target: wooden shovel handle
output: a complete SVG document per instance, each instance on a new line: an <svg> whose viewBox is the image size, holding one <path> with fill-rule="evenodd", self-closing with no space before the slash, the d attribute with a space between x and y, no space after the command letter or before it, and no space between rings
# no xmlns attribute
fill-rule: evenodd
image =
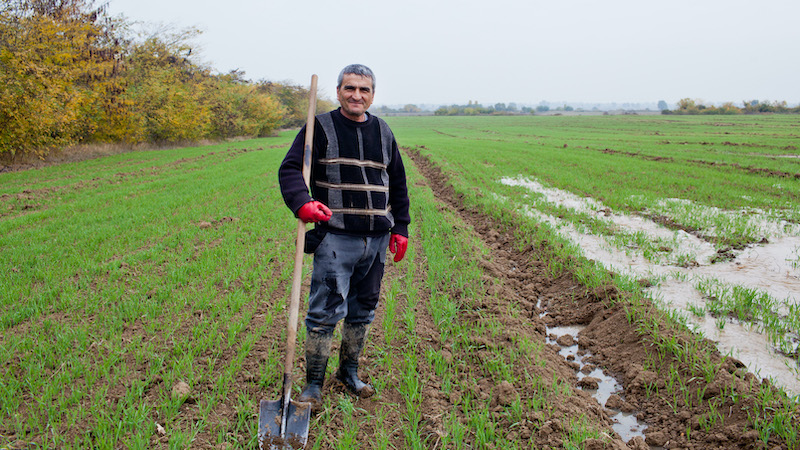
<svg viewBox="0 0 800 450"><path fill-rule="evenodd" d="M289 308L289 316L287 328L287 348L285 364L284 385L284 401L288 401L291 385L291 374L294 363L296 338L297 334L300 297L302 282L302 275L306 226L304 222L298 219L293 280ZM306 127L303 166L303 177L307 187L310 187L310 179L313 138L315 125L317 74L312 75L309 96L309 106Z"/></svg>

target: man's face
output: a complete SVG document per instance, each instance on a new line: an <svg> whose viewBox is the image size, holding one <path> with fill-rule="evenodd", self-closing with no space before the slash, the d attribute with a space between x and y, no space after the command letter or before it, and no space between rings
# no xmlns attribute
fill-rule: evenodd
<svg viewBox="0 0 800 450"><path fill-rule="evenodd" d="M358 121L363 121L365 113L372 103L374 96L371 78L355 74L344 74L342 81L341 86L337 87L337 96L342 108L342 113L351 120Z"/></svg>

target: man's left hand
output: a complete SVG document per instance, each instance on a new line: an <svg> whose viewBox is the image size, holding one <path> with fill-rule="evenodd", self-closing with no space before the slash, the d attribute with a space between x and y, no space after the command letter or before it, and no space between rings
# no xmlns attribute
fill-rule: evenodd
<svg viewBox="0 0 800 450"><path fill-rule="evenodd" d="M397 234L391 234L390 238L389 247L390 251L395 254L394 258L394 262L398 262L403 259L407 249L408 242L408 238L404 236Z"/></svg>

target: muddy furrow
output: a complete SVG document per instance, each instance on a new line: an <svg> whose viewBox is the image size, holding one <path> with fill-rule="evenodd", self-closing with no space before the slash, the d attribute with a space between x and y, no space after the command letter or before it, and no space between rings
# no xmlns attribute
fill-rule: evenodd
<svg viewBox="0 0 800 450"><path fill-rule="evenodd" d="M537 251L529 246L521 251L515 250L513 229L496 222L488 215L465 208L460 199L439 170L416 152L406 150L443 206L453 211L458 211L458 215L491 252L480 264L491 287L484 298L476 301L458 320L477 323L488 315L503 324L503 333L500 339L476 336L476 354L455 355L465 360L480 359L482 350L512 345L523 337L532 339L543 346L543 350L532 360L519 360L515 362L514 372L519 380L532 379L556 383L565 382L571 386L569 392L548 392L548 406L542 411L535 411L527 416L527 429L519 434L520 445L538 448L562 448L569 423L581 420L586 421L588 427L600 431L606 437L602 440L591 439L587 448L633 448L646 447L641 437L630 440L627 446L613 430L609 412L586 392L578 388L579 381L573 364L559 354L560 345L548 344L547 333L549 323L558 321L559 314L542 316L548 304L572 304L576 301L594 305L588 309L603 309L598 297L584 288L567 275L554 278L547 275L546 263L537 257ZM505 380L496 379L493 374L485 373L483 391L500 392ZM524 398L543 394L542 386L522 384L513 388ZM587 313L587 321L593 314Z"/></svg>

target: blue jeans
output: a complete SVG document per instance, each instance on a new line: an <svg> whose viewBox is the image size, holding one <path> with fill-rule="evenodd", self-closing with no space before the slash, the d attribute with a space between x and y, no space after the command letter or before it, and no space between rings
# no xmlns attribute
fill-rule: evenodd
<svg viewBox="0 0 800 450"><path fill-rule="evenodd" d="M389 234L376 237L364 237L343 235L328 233L315 251L308 310L305 321L308 330L326 334L332 333L337 323L342 319L351 324L372 323L379 299L381 281L383 276L387 248L389 241Z"/></svg>

